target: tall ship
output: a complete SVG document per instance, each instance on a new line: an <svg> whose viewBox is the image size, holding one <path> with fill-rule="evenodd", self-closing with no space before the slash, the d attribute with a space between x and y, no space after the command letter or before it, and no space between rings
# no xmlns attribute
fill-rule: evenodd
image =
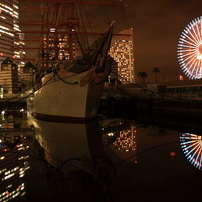
<svg viewBox="0 0 202 202"><path fill-rule="evenodd" d="M114 21L107 24L104 33L100 34L90 30L95 26L94 23L87 22L88 18L86 13L91 14L91 9L84 10L84 6L92 4L99 10L102 4L113 6L122 6L119 1L114 1L110 4L105 1L79 1L74 0L70 1L55 1L47 2L43 8L43 14L42 18L44 23L42 30L42 39L40 50L40 57L37 58L37 72L34 76L33 95L29 97L28 103L28 107L30 114L37 119L58 122L85 122L96 117L104 84L108 77L113 60L108 54L113 33Z"/></svg>

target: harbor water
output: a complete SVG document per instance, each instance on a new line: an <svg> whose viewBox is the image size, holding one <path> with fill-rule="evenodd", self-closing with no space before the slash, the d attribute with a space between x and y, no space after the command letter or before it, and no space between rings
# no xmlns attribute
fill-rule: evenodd
<svg viewBox="0 0 202 202"><path fill-rule="evenodd" d="M32 133L22 133L23 138L23 142L26 141L26 151L28 166L20 180L23 184L24 188L23 197L16 196L16 200L32 202L39 201L112 201L116 202L133 201L184 201L182 200L196 201L200 198L201 182L202 176L201 139L201 135L184 130L182 126L176 128L169 124L163 125L156 125L151 122L138 119L112 118L100 116L96 119L84 124L78 123L61 123L40 121L32 120ZM1 155L14 155L13 149L5 151L1 150ZM0 186L7 191L7 196L12 193L7 186ZM8 182L13 186L17 183L15 178ZM11 132L7 134L3 133L2 136L12 136ZM11 165L11 159L8 159L7 165ZM21 151L19 151L18 160Z"/></svg>

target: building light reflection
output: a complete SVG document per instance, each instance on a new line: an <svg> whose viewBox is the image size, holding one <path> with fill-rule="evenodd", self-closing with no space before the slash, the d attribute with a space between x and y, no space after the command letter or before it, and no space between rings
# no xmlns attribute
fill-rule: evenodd
<svg viewBox="0 0 202 202"><path fill-rule="evenodd" d="M25 184L23 181L23 177L25 176L26 170L30 168L29 163L27 160L29 156L27 152L27 139L20 135L16 135L15 131L14 133L10 132L5 134L3 130L1 125L0 137L1 141L0 148L0 164L1 162L0 171L0 201L13 201L14 198L19 201L26 194L25 189Z"/></svg>
<svg viewBox="0 0 202 202"><path fill-rule="evenodd" d="M132 127L129 129L124 130L120 131L120 135L115 141L113 144L117 147L118 150L122 152L135 151L136 149L136 131L134 126L130 126Z"/></svg>

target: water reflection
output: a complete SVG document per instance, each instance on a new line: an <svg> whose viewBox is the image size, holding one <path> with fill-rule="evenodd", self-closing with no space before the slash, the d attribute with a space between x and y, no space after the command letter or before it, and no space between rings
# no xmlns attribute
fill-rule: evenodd
<svg viewBox="0 0 202 202"><path fill-rule="evenodd" d="M82 200L86 199L88 201L102 201L110 198L109 190L110 182L110 175L113 165L111 161L108 157L104 146L97 120L95 120L85 124L57 123L41 121L36 121L32 122L36 132L35 136L38 143L37 145L36 143L38 154L47 161L46 171L46 175L48 190L54 199L63 201L73 199L78 200L82 198Z"/></svg>
<svg viewBox="0 0 202 202"><path fill-rule="evenodd" d="M136 131L134 126L131 126L131 129L127 129L122 131L120 131L120 136L116 138L116 139L113 144L116 146L117 150L124 152L133 151L137 150L136 149L136 145L137 147L136 143L135 136Z"/></svg>
<svg viewBox="0 0 202 202"><path fill-rule="evenodd" d="M26 170L30 169L29 168L28 156L28 146L26 138L18 133L11 131L9 133L5 132L1 127L0 136L0 201L18 201L25 200L26 196L25 182L24 178Z"/></svg>
<svg viewBox="0 0 202 202"><path fill-rule="evenodd" d="M187 199L193 201L200 196L201 191L200 189L202 177L201 168L201 136L187 133L179 133L179 131L171 130L156 126L148 126L130 121L123 120L113 121L101 121L95 120L85 124L57 123L32 120L32 126L35 132L34 135L30 135L26 138L21 134L18 139L15 133L12 137L1 132L1 171L0 175L2 180L6 176L12 175L13 169L17 169L15 175L7 180L1 182L1 196L5 197L9 200L8 196L19 192L18 196L26 196L23 201L89 201L113 201L117 202L128 201L179 201ZM183 193L195 193L187 196ZM29 149L29 164L28 159L27 149ZM3 160L6 156L7 160Z"/></svg>
<svg viewBox="0 0 202 202"><path fill-rule="evenodd" d="M195 135L195 134L188 133L184 133L180 135L180 140L182 151L183 151L185 156L190 163L197 168L197 169L202 170L202 136Z"/></svg>

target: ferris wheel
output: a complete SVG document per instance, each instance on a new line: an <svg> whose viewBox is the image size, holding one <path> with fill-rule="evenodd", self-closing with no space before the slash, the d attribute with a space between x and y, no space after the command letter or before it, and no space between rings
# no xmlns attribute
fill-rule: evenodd
<svg viewBox="0 0 202 202"><path fill-rule="evenodd" d="M180 36L178 44L178 48L177 52L179 64L182 70L187 77L191 79L198 79L202 78L202 16L200 16L190 22L184 29L181 35Z"/></svg>
<svg viewBox="0 0 202 202"><path fill-rule="evenodd" d="M187 133L183 133L185 134L181 134L180 138L180 142L182 150L185 156L190 163L200 170L202 170L202 136L200 136L193 134Z"/></svg>

